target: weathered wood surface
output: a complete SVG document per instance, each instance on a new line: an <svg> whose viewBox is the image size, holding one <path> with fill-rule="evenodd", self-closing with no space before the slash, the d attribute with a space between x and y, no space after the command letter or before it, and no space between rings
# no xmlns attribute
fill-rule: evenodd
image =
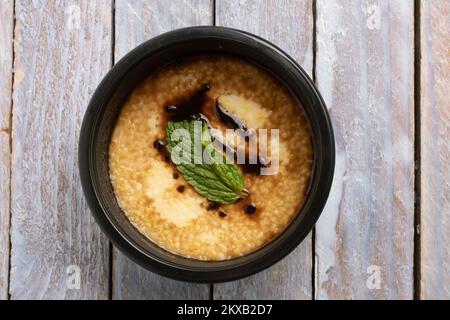
<svg viewBox="0 0 450 320"><path fill-rule="evenodd" d="M0 300L8 299L9 263L9 249L10 205L10 122L12 78L13 48L13 29L14 5L13 0L4 0L0 7L0 110Z"/></svg>
<svg viewBox="0 0 450 320"><path fill-rule="evenodd" d="M91 218L82 194L78 177L77 156L78 134L83 114L90 96L110 66L113 46L115 61L140 43L164 31L185 26L212 24L215 16L217 24L248 30L271 40L293 56L311 74L313 67L313 0L178 0L174 1L78 0L54 1L1 0L0 10L0 299L50 298L55 299L108 298L110 275L112 271L112 296L116 299L208 299L210 286L180 283L160 277L139 267L114 249L113 270L109 270L109 244ZM317 299L408 298L413 297L414 133L413 0L317 0L317 32L316 71L318 86L329 107L336 135L337 151L337 168L331 197L316 229L315 270L312 270L312 240L310 235L295 252L269 270L242 280L214 286L213 297L217 299L240 298L288 298L311 299L314 290ZM420 297L424 299L450 299L450 167L449 163L450 109L448 95L450 84L450 1L423 1L421 5L420 28L421 63L420 68L421 171L420 192L421 207L420 244ZM81 273L80 290L69 289L67 268L72 265L79 266ZM375 289L377 270L380 276L380 289ZM115 18L111 7L115 1ZM16 27L13 31L15 10Z"/></svg>
<svg viewBox="0 0 450 320"><path fill-rule="evenodd" d="M232 27L248 31L261 36L276 44L298 61L306 71L312 74L313 56L313 0L296 1L292 0L246 1L234 0L216 1L216 25ZM238 281L214 285L213 295L215 299L312 299L312 239L310 234L294 252L271 268L256 275Z"/></svg>
<svg viewBox="0 0 450 320"><path fill-rule="evenodd" d="M115 11L115 58L116 62L126 53L141 43L161 33L178 28L196 25L211 25L213 21L213 2L209 0L146 1L136 0L131 1L117 0ZM114 248L113 257L113 299L208 299L210 294L210 285L189 284L168 279L149 272L134 263Z"/></svg>
<svg viewBox="0 0 450 320"><path fill-rule="evenodd" d="M11 232L12 240L10 288L11 299L73 299L88 298L103 299L108 297L109 259L108 241L102 234L90 215L81 190L77 161L78 136L82 118L89 99L102 77L110 67L112 10L110 0L84 1L40 1L16 0L15 59L14 69L13 110L12 181L12 221ZM70 269L71 264L80 267L80 289L76 289L75 269Z"/></svg>
<svg viewBox="0 0 450 320"><path fill-rule="evenodd" d="M413 299L413 237L414 201L414 9L412 0L345 1L341 0L317 0L317 83L330 111L334 127L337 147L337 163L332 193L326 207L316 227L316 298L321 299ZM379 287L376 280L379 274Z"/></svg>
<svg viewBox="0 0 450 320"><path fill-rule="evenodd" d="M421 107L421 224L420 228L421 246L421 299L450 299L450 161L450 101L449 97L450 87L450 1L421 1L421 8Z"/></svg>

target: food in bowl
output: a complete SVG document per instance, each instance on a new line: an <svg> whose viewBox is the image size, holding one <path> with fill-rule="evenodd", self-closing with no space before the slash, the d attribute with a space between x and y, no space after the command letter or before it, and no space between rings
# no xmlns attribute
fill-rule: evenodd
<svg viewBox="0 0 450 320"><path fill-rule="evenodd" d="M313 148L308 124L300 104L283 84L262 68L241 58L229 55L210 54L184 58L161 68L134 89L124 104L115 124L110 141L108 159L111 182L119 205L132 224L143 234L159 246L177 255L200 260L228 260L256 251L280 234L298 212L304 201L312 172ZM201 155L210 156L197 162L195 145L199 146ZM192 138L193 142L187 145L175 136L179 132L178 138ZM193 156L184 164L184 154Z"/></svg>

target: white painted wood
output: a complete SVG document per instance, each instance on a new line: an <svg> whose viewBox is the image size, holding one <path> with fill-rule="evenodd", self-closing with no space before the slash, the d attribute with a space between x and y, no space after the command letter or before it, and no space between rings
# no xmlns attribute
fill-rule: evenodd
<svg viewBox="0 0 450 320"><path fill-rule="evenodd" d="M16 0L15 58L14 73L13 106L12 201L12 241L10 287L11 299L40 299L44 298L59 299L103 299L108 297L109 263L108 241L101 233L90 214L81 190L77 161L78 136L84 111L95 88L111 65L111 0L85 1L40 1ZM76 281L72 282L67 272L70 265L78 266L80 270L80 289L76 289Z"/></svg>
<svg viewBox="0 0 450 320"><path fill-rule="evenodd" d="M192 26L203 25L211 25L213 22L213 0L173 0L169 1L161 0L116 0L115 7L115 25L116 29L115 38L115 63L124 55L143 42L162 33L175 29Z"/></svg>
<svg viewBox="0 0 450 320"><path fill-rule="evenodd" d="M414 67L414 30L413 21L414 9L412 0L373 0L369 1L317 0L317 83L330 111L334 127L337 147L337 159L335 176L331 194L327 206L316 227L316 299L411 299L413 295L413 232L414 210ZM379 287L376 280L379 274Z"/></svg>
<svg viewBox="0 0 450 320"><path fill-rule="evenodd" d="M449 97L450 85L450 1L421 1L421 8L421 138L421 224L420 228L421 246L421 299L450 299L450 155L450 101Z"/></svg>
<svg viewBox="0 0 450 320"><path fill-rule="evenodd" d="M13 14L13 0L2 0L0 10L0 299L8 298L10 161L12 166L12 266L10 294L13 299L38 298L108 298L108 243L91 218L80 188L76 155L78 132L89 97L111 64L111 1L36 1L16 0L16 26L12 137L13 155L10 159ZM316 250L316 299L412 298L413 182L413 0L317 0L317 78L319 87L329 107L335 130L338 150L335 180L331 197L317 227ZM448 1L421 1L421 8L421 172L421 299L450 299L449 222L450 203L449 132L450 121L448 93L449 81L450 5ZM217 24L245 29L272 40L299 61L309 73L312 69L312 0L239 0L216 0ZM116 0L115 56L117 60L135 46L155 35L177 27L212 23L212 0L140 1ZM272 268L253 277L215 286L214 298L311 298L311 238L309 237L295 252ZM210 286L185 284L163 278L138 267L115 250L113 265L113 297L117 299L208 298ZM66 270L72 264L81 266L81 290L68 290ZM371 265L380 267L380 289L367 288L368 269Z"/></svg>
<svg viewBox="0 0 450 320"><path fill-rule="evenodd" d="M10 246L9 239L10 215L10 122L12 77L13 51L13 18L14 4L12 0L2 1L0 8L0 112L0 300L4 300L8 298L9 264L9 250Z"/></svg>
<svg viewBox="0 0 450 320"><path fill-rule="evenodd" d="M129 51L141 43L161 33L178 28L197 25L210 25L213 21L211 0L178 0L168 1L160 0L146 1L136 0L130 1L116 0L115 15L115 54L116 62ZM152 273L140 267L126 257L115 248L113 254L113 299L209 299L210 286L184 283L165 278Z"/></svg>
<svg viewBox="0 0 450 320"><path fill-rule="evenodd" d="M221 0L216 2L216 25L231 27L245 30L261 36L276 44L298 61L308 73L312 74L313 56L313 0L269 0L265 1L243 0ZM296 250L286 258L269 269L258 274L241 280L222 284L214 285L214 299L312 299L312 243L310 234Z"/></svg>
<svg viewBox="0 0 450 320"><path fill-rule="evenodd" d="M209 298L210 294L210 285L206 284L196 284L177 281L160 276L141 267L130 260L123 254L118 249L114 248L113 257L113 299L138 300L189 300L193 299L198 300L205 300Z"/></svg>
<svg viewBox="0 0 450 320"><path fill-rule="evenodd" d="M0 154L1 158L0 167L0 300L6 300L8 296L9 266L10 239L9 238L10 216L10 196L9 192L10 180L10 138L8 133L2 131L0 134Z"/></svg>

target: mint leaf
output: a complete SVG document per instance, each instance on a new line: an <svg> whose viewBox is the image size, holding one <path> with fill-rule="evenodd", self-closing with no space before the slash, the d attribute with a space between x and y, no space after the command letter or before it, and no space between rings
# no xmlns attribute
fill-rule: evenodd
<svg viewBox="0 0 450 320"><path fill-rule="evenodd" d="M167 125L166 133L168 144L168 151L170 152L172 161L188 183L200 194L210 200L222 204L229 204L234 202L240 198L245 198L247 195L244 184L243 175L239 167L232 163L227 163L225 155L214 148L207 124L201 121L195 120L190 121L185 120L183 121L169 121Z"/></svg>

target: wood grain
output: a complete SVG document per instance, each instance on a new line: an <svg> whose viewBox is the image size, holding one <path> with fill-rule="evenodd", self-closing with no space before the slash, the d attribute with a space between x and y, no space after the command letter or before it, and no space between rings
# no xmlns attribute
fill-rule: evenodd
<svg viewBox="0 0 450 320"><path fill-rule="evenodd" d="M391 0L361 1L327 0L317 0L317 82L330 111L334 127L337 147L337 159L335 177L329 201L316 227L316 299L411 299L413 295L413 232L414 210L414 90L413 21L414 9L412 0L399 1ZM376 281L377 274L380 280L379 287Z"/></svg>
<svg viewBox="0 0 450 320"><path fill-rule="evenodd" d="M111 0L85 1L40 1L16 0L15 54L13 100L13 142L11 187L12 191L12 239L10 292L13 299L40 299L44 298L59 299L103 299L108 297L109 252L107 239L102 235L90 214L81 191L77 161L78 136L83 115L89 99L100 80L111 65ZM72 289L67 284L73 274L67 272L71 264L80 267L80 289Z"/></svg>
<svg viewBox="0 0 450 320"><path fill-rule="evenodd" d="M252 32L265 38L279 46L299 62L307 72L312 73L313 55L313 7L312 0L279 0L257 1L228 0L216 2L216 25L232 27ZM296 250L283 260L271 268L256 275L238 281L214 285L214 299L312 299L312 239L310 234Z"/></svg>
<svg viewBox="0 0 450 320"><path fill-rule="evenodd" d="M13 52L13 18L14 4L13 0L2 1L0 8L0 19L1 23L0 28L0 300L4 300L8 298L9 264L9 255L10 243L9 239L10 217L10 131L11 101Z"/></svg>
<svg viewBox="0 0 450 320"><path fill-rule="evenodd" d="M450 299L450 155L450 101L449 97L450 83L450 1L421 1L421 8L421 110L421 224L420 228L421 246L421 299Z"/></svg>
<svg viewBox="0 0 450 320"><path fill-rule="evenodd" d="M116 62L129 51L141 43L161 33L178 28L196 25L210 25L213 21L211 0L179 0L167 1L161 0L147 1L135 0L131 1L117 0L115 11L115 54ZM113 299L208 299L210 294L210 286L184 283L165 278L152 273L140 267L126 257L115 248L113 254Z"/></svg>
<svg viewBox="0 0 450 320"><path fill-rule="evenodd" d="M138 1L115 0L115 43L111 43L112 31L112 0L85 1L81 0L48 1L1 0L0 15L0 299L8 299L8 280L12 299L75 299L84 298L103 299L108 297L109 265L108 241L101 233L91 217L80 188L77 163L78 134L83 114L90 96L111 64L111 48L113 44L116 61L136 45L160 33L183 26L213 24L213 0ZM316 234L315 299L410 299L413 295L413 214L414 210L413 151L414 138L413 115L413 0L317 0L317 82L331 113L337 144L337 167L331 196L318 224ZM450 2L425 0L421 3L421 81L421 153L420 298L425 299L450 299L450 143L450 109L448 95L450 84ZM313 63L313 0L215 0L217 24L248 30L271 40L293 56L311 74ZM214 299L312 298L312 240L310 235L295 252L270 269L243 280L214 286ZM180 283L158 276L139 267L114 248L113 257L113 299L205 299L209 297L209 286ZM81 289L73 290L67 288L67 268L70 264L81 267ZM380 270L380 289L370 289L371 272ZM13 46L14 1L16 6L15 50ZM9 252L10 224L12 252Z"/></svg>

